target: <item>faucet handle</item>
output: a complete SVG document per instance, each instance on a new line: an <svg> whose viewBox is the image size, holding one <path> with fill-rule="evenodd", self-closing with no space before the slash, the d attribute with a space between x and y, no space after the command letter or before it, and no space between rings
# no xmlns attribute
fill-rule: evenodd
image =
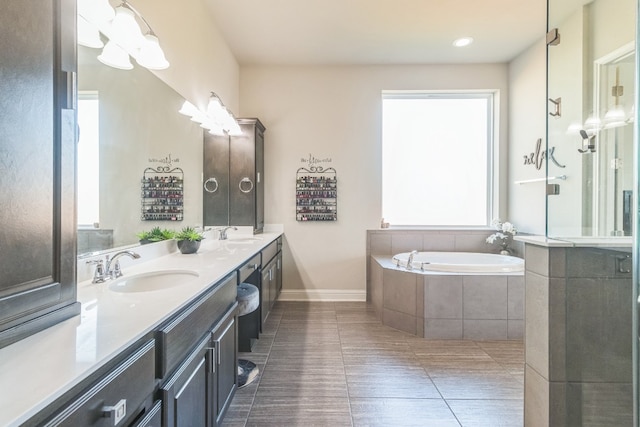
<svg viewBox="0 0 640 427"><path fill-rule="evenodd" d="M86 264L95 265L96 265L96 267L94 271L94 275L92 281L92 283L102 283L106 281L106 279L104 269L104 265L103 260L99 259L101 260L94 260L86 261Z"/></svg>
<svg viewBox="0 0 640 427"><path fill-rule="evenodd" d="M114 265L112 267L111 274L111 278L113 279L121 277L123 275L119 261L120 260L116 260Z"/></svg>

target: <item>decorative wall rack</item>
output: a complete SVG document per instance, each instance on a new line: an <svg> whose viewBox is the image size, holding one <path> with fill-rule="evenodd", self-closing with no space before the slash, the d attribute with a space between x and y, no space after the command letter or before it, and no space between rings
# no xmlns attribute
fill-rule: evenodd
<svg viewBox="0 0 640 427"><path fill-rule="evenodd" d="M159 220L179 221L183 220L184 202L184 171L180 168L171 168L167 166L162 166L155 168L146 168L143 173L141 197L141 220Z"/></svg>
<svg viewBox="0 0 640 427"><path fill-rule="evenodd" d="M320 166L313 166L308 168L298 168L296 175L296 219L299 221L337 221L337 176L335 168L324 168Z"/></svg>

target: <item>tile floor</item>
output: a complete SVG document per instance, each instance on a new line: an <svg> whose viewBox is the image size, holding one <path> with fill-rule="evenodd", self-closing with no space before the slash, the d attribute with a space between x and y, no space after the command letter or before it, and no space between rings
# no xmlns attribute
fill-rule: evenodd
<svg viewBox="0 0 640 427"><path fill-rule="evenodd" d="M428 341L382 325L376 318L372 307L364 303L321 303L277 302L269 317L254 352L239 354L260 366L260 377L250 385L238 390L224 421L224 427L251 426L477 426L523 426L523 345L521 341Z"/></svg>

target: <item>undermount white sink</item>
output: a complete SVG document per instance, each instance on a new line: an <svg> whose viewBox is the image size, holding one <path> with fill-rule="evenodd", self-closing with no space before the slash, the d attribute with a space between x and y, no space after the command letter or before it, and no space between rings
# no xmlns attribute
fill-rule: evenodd
<svg viewBox="0 0 640 427"><path fill-rule="evenodd" d="M228 239L223 241L226 244L244 244L246 245L254 243L254 242L262 240L262 238L258 237L229 237Z"/></svg>
<svg viewBox="0 0 640 427"><path fill-rule="evenodd" d="M122 293L147 292L167 289L182 285L187 281L195 278L199 276L197 272L189 270L166 270L162 271L157 271L128 276L124 276L109 284L109 289L115 292Z"/></svg>

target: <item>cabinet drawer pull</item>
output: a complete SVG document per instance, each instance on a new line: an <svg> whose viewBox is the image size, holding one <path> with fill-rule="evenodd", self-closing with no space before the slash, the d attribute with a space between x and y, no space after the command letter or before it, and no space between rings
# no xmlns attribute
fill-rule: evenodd
<svg viewBox="0 0 640 427"><path fill-rule="evenodd" d="M204 190L209 193L214 193L218 190L219 186L217 179L214 177L210 178L208 178L204 183ZM215 184L215 186L208 186L209 182Z"/></svg>
<svg viewBox="0 0 640 427"><path fill-rule="evenodd" d="M111 418L113 421L112 425L115 426L126 417L127 410L126 407L126 399L121 399L116 405L112 406L104 406L102 409L102 413L103 417L107 418Z"/></svg>
<svg viewBox="0 0 640 427"><path fill-rule="evenodd" d="M249 177L245 177L241 179L239 183L239 188L241 192L245 193L249 193L253 190L254 186L253 182L252 181ZM245 183L248 183L249 185L248 189L243 188L243 184Z"/></svg>
<svg viewBox="0 0 640 427"><path fill-rule="evenodd" d="M248 264L247 267L247 269L253 270L257 270L259 268L259 264Z"/></svg>

